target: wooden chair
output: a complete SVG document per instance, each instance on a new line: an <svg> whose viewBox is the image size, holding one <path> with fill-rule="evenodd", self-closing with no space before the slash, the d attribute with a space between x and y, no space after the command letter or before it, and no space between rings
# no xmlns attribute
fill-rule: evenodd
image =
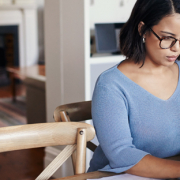
<svg viewBox="0 0 180 180"><path fill-rule="evenodd" d="M86 142L91 140L95 137L95 132L94 127L86 123L70 122L61 122L63 123L55 122L47 123L31 124L15 126L8 127L4 127L0 128L0 152L4 152L9 151L25 149L42 147L49 146L63 145L67 145L53 161L46 168L35 180L46 180L50 178L54 173L71 155L77 148L76 165L75 174L80 174L85 172L85 164L86 146Z"/></svg>
<svg viewBox="0 0 180 180"><path fill-rule="evenodd" d="M55 121L58 122L78 122L92 119L91 112L91 101L83 101L85 102L80 102L68 104L62 105L57 107L54 112L54 116L53 116ZM87 148L94 152L97 146L93 143L89 141L88 143L87 141ZM75 165L76 159L76 150L72 155L72 160L74 172L75 174L75 170L76 164Z"/></svg>
<svg viewBox="0 0 180 180"><path fill-rule="evenodd" d="M68 104L62 105L57 107L54 112L54 118L55 122L78 122L92 119L91 110L91 101L83 101L85 102L80 102ZM87 142L87 148L94 152L97 146L95 144L91 142Z"/></svg>

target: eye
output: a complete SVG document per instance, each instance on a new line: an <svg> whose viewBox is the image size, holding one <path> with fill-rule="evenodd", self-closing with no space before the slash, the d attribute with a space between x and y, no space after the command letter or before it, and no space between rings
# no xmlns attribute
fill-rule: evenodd
<svg viewBox="0 0 180 180"><path fill-rule="evenodd" d="M173 38L169 36L163 36L162 39L167 40L172 40Z"/></svg>

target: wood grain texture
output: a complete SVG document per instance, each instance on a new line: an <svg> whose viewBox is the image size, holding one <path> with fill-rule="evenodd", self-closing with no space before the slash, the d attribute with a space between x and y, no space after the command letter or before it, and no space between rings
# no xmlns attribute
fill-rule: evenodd
<svg viewBox="0 0 180 180"><path fill-rule="evenodd" d="M32 148L49 146L62 145L71 145L76 144L77 139L76 137L77 129L80 128L87 128L87 141L89 141L94 138L95 134L95 132L94 128L90 125L85 123L63 122L55 122L51 123L48 123L32 124L16 126L0 128L0 152L10 151L14 150L27 149Z"/></svg>

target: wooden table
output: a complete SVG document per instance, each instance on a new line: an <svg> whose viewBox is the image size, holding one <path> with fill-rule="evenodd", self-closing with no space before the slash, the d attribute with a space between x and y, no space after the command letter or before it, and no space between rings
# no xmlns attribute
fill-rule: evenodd
<svg viewBox="0 0 180 180"><path fill-rule="evenodd" d="M96 172L92 172L78 175L71 176L62 178L54 179L55 180L80 180L93 179L105 177L116 175L118 174L114 173L106 172L94 171Z"/></svg>
<svg viewBox="0 0 180 180"><path fill-rule="evenodd" d="M78 175L71 176L62 178L54 179L55 180L80 180L93 179L97 179L99 178L111 176L117 175L119 174L107 172L103 172L95 171L96 172L92 172ZM179 180L176 178L174 179L165 179L168 180ZM122 174L121 172L120 174Z"/></svg>
<svg viewBox="0 0 180 180"><path fill-rule="evenodd" d="M11 80L11 87L12 97L13 101L16 101L16 87L15 80L18 79L22 80L22 81L27 77L31 77L36 78L41 76L45 76L45 65L33 65L35 66L23 67L7 67L6 69L9 73Z"/></svg>

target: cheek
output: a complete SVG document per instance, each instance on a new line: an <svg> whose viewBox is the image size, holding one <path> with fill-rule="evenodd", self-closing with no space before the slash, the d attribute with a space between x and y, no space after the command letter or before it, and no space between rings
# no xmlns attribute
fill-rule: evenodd
<svg viewBox="0 0 180 180"><path fill-rule="evenodd" d="M149 52L149 51L152 52L160 51L161 49L159 45L160 41L158 39L154 39L156 38L149 36L151 37L146 38L146 44L145 42L146 51Z"/></svg>
<svg viewBox="0 0 180 180"><path fill-rule="evenodd" d="M152 38L148 38L145 45L146 49L146 52L149 57L154 58L163 58L168 55L169 49L161 49L159 45L159 40L155 40Z"/></svg>
<svg viewBox="0 0 180 180"><path fill-rule="evenodd" d="M178 53L180 56L180 43L179 45L179 49Z"/></svg>

